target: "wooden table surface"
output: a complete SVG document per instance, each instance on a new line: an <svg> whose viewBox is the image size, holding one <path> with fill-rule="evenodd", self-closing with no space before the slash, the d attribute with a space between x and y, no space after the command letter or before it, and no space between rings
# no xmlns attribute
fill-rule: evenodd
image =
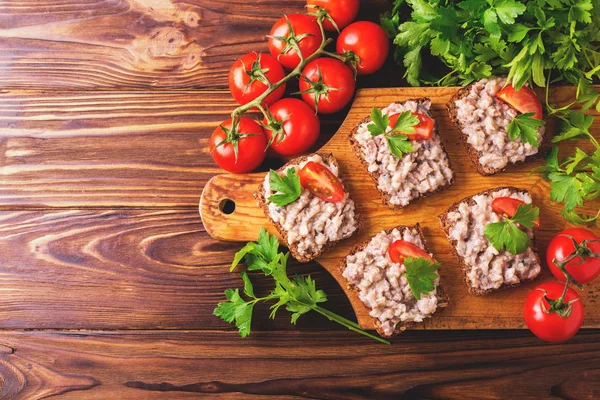
<svg viewBox="0 0 600 400"><path fill-rule="evenodd" d="M235 105L225 88L227 72L234 59L249 51L266 49L263 36L284 12L302 11L303 0L189 0L183 3L167 0L6 0L0 4L0 399L122 399L215 397L224 398L441 398L598 398L600 394L600 330L584 330L566 344L545 344L526 331L418 331L405 333L387 347L340 328L317 315L304 315L294 327L284 311L271 321L265 306L256 309L252 335L245 339L211 313L226 288L241 286L239 276L228 273L228 264L240 244L213 241L204 230L197 211L199 195L208 178L220 172L207 153L207 137ZM293 273L310 273L329 295L328 308L350 318L353 310L337 284L318 264L291 264ZM402 73L390 60L380 73L360 80L359 87L403 86ZM374 20L392 5L389 0L362 1L361 18ZM344 112L323 119L323 144L344 119ZM269 290L270 281L254 276L258 293Z"/></svg>

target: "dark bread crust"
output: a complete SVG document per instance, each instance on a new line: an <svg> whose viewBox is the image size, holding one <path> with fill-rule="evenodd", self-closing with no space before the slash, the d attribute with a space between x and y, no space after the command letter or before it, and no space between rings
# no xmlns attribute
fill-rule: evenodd
<svg viewBox="0 0 600 400"><path fill-rule="evenodd" d="M253 195L259 206L263 211L268 220L273 224L284 240L284 245L287 245L293 257L300 262L308 262L316 258L328 249L336 245L340 241L328 241L319 251L305 255L304 256L298 253L297 246L292 245L288 245L288 239L287 232L280 224L275 222L271 217L268 210L268 206L269 202L265 195L264 179L259 186L257 192ZM322 153L318 152L296 158L289 161L283 166L276 171L278 172L282 172L290 166L299 164L315 154L320 156L324 162L337 167L339 172L339 165L334 156L330 153ZM355 215L358 221L358 226L355 232L350 237L355 235L362 228L362 220L355 208ZM341 175L338 176L343 185L343 181Z"/></svg>
<svg viewBox="0 0 600 400"><path fill-rule="evenodd" d="M465 202L471 206L475 203L472 197L479 195L488 195L499 190L508 189L513 194L519 192L530 193L526 190L510 186L502 186L483 191L464 198L454 204L438 217L442 229L452 247L453 254L456 256L459 261L464 277L464 282L468 292L473 295L485 295L498 290L519 286L521 283L513 284L502 284L499 289L488 289L484 290L473 287L468 275L470 270L470 266L466 264L463 257L459 255L456 249L457 240L450 239L450 231L452 227L448 220L448 214L457 210L460 205ZM537 251L535 235L533 236L531 247L540 263L539 255ZM536 279L536 277L526 280L520 280L523 282Z"/></svg>
<svg viewBox="0 0 600 400"><path fill-rule="evenodd" d="M386 336L380 328L380 322L377 318L372 318L374 321L376 326L376 330L379 335L383 337L390 337L399 334L417 324L416 322L410 322L402 324L398 323L395 328L393 334ZM385 231L386 234L390 234L395 229L401 230L408 229L415 229L420 237L423 244L423 249L428 253L430 253L428 246L419 223L415 224L417 225L411 226L399 225L386 230ZM437 288L438 309L442 309L448 305L449 298L447 294L440 283ZM347 254L350 255L362 250L369 244L373 237L371 237L354 246L352 250ZM346 267L346 256L339 262L339 268L342 274ZM348 283L346 288L358 294L357 288L353 285Z"/></svg>
<svg viewBox="0 0 600 400"><path fill-rule="evenodd" d="M457 107L455 103L456 101L465 97L469 94L473 85L478 82L474 82L458 90L450 99L446 106L450 118L453 124L457 127L460 134L459 138L466 149L470 159L479 174L486 176L493 175L502 171L511 166L526 162L530 159L534 159L545 155L550 148L551 141L550 140L548 129L545 132L542 141L539 146L536 154L528 156L523 160L512 163L509 162L505 167L500 169L496 168L489 172L485 171L479 160L480 156L480 152L475 149L468 141L468 135L463 132L463 128L458 119L457 114Z"/></svg>
<svg viewBox="0 0 600 400"><path fill-rule="evenodd" d="M360 125L372 121L369 115L360 121L352 130L349 135L350 146L352 151L356 156L367 172L368 170L369 164L362 155L361 146L354 138L355 135ZM380 174L377 172L368 172L376 187L384 205L391 209L400 209L409 206L394 205L390 203L390 195L379 190L377 187ZM447 184L436 189L436 190L422 194L418 197L412 200L409 204L422 198L427 197L444 189L451 186L454 182L454 173L451 181ZM402 104L408 101L414 101L420 105L431 100L428 98L416 98L414 99L410 99L403 102L396 102L393 104ZM446 150L442 141L440 139L440 143L443 153L445 154L448 161L449 168L452 170L451 162ZM434 134L439 135L437 127L437 123L434 126Z"/></svg>

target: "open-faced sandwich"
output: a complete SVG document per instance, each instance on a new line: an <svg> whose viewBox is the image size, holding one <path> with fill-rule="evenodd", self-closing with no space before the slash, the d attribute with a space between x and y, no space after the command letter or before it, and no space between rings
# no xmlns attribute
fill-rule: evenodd
<svg viewBox="0 0 600 400"><path fill-rule="evenodd" d="M460 130L460 136L478 172L483 175L490 175L502 171L507 165L525 161L527 157L538 154L545 146L542 107L535 93L525 85L517 92L513 86L506 84L506 78L491 78L475 82L459 90L450 100L447 106L450 117Z"/></svg>
<svg viewBox="0 0 600 400"><path fill-rule="evenodd" d="M473 295L484 295L501 288L519 285L521 282L535 279L541 272L540 257L536 254L533 228L539 226L539 210L531 204L533 199L526 190L510 187L500 187L485 191L464 199L454 204L439 217L441 225L461 264L467 289Z"/></svg>
<svg viewBox="0 0 600 400"><path fill-rule="evenodd" d="M437 309L447 305L447 300L439 284L439 277L436 271L439 266L428 249L419 224L415 226L399 226L379 233L356 247L342 262L342 274L348 282L350 288L358 293L360 299L370 311L370 315L375 321L377 332L384 337L389 337L404 330L412 323L421 322L435 313Z"/></svg>
<svg viewBox="0 0 600 400"><path fill-rule="evenodd" d="M374 108L370 118L366 118L351 131L350 138L351 148L375 183L384 203L392 209L401 208L416 199L430 195L453 184L453 173L448 157L438 133L435 122L430 112L431 102L428 98L423 98L394 103L382 109Z"/></svg>
<svg viewBox="0 0 600 400"><path fill-rule="evenodd" d="M293 159L277 171L270 171L261 184L255 197L267 217L276 227L295 258L302 262L310 261L341 240L351 237L359 228L360 220L355 210L355 205L339 176L339 166L332 154L317 153Z"/></svg>

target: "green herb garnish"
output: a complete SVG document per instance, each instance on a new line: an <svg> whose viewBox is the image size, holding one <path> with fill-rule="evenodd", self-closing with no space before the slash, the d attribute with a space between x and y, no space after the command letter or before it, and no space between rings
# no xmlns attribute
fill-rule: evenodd
<svg viewBox="0 0 600 400"><path fill-rule="evenodd" d="M516 255L525 252L531 243L531 239L517 224L529 229L533 227L539 215L539 209L529 204L520 204L514 216L499 222L486 224L485 228L484 235L497 250L501 251L506 250L512 254Z"/></svg>
<svg viewBox="0 0 600 400"><path fill-rule="evenodd" d="M274 203L278 206L284 206L297 200L300 196L302 192L301 184L295 168L288 168L285 175L281 178L276 171L270 170L269 174L270 180L269 182L271 190L278 193L269 196L268 200Z"/></svg>
<svg viewBox="0 0 600 400"><path fill-rule="evenodd" d="M259 297L255 295L252 283L248 275L243 271L241 275L244 285L243 293L249 300L245 300L237 289L226 289L225 294L227 300L218 304L214 311L214 315L229 323L234 323L238 329L240 336L245 337L250 333L252 316L254 305L260 302L272 302L270 318L274 318L278 309L284 306L291 313L291 321L294 325L300 316L310 311L314 311L349 329L385 344L390 344L388 341L362 330L358 324L323 308L319 304L327 301L327 297L324 291L316 289L315 281L309 276L303 277L297 276L291 279L287 276L287 264L289 253L278 252L279 244L276 237L270 235L262 228L257 242L247 243L234 257L231 269L232 271L243 259L249 270L260 270L267 276L272 276L275 286L267 296Z"/></svg>
<svg viewBox="0 0 600 400"><path fill-rule="evenodd" d="M371 114L371 122L366 126L372 136L385 135L391 152L397 157L401 159L404 154L412 152L413 148L412 144L406 135L401 133L412 133L415 131L414 127L419 123L419 119L409 111L405 111L400 113L393 127L388 131L390 123L389 116L385 114L378 108L373 108Z"/></svg>
<svg viewBox="0 0 600 400"><path fill-rule="evenodd" d="M507 126L507 132L510 139L514 140L518 137L520 137L522 141L530 144L535 147L539 146L538 136L539 136L538 128L544 125L544 121L540 120L536 118L532 118L535 113L526 113L517 115Z"/></svg>
<svg viewBox="0 0 600 400"><path fill-rule="evenodd" d="M406 269L406 277L411 291L416 299L420 300L422 294L427 294L435 289L434 281L439 277L436 271L441 265L436 261L433 262L422 257L412 258L414 257L408 257L404 259L403 263Z"/></svg>

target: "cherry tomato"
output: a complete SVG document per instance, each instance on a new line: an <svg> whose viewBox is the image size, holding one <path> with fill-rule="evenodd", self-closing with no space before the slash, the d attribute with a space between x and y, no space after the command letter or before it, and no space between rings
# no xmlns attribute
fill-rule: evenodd
<svg viewBox="0 0 600 400"><path fill-rule="evenodd" d="M551 300L555 300L560 297L564 288L563 284L556 282L550 282L540 285L531 291L525 302L524 309L524 319L529 328L537 337L550 342L559 342L567 340L575 335L583 323L584 315L583 306L580 297L573 289L568 288L563 302L567 303L571 302L572 309L569 316L561 316L554 312L544 311L550 309L550 304L544 299L544 295Z"/></svg>
<svg viewBox="0 0 600 400"><path fill-rule="evenodd" d="M272 141L270 147L276 152L282 155L291 156L300 154L308 150L316 141L320 132L320 124L319 119L315 114L311 107L299 99L291 98L283 98L268 108L270 112L276 121L280 122L283 132L276 136ZM268 141L270 141L273 134L271 129L265 128L265 134ZM266 117L263 122L266 127L268 124Z"/></svg>
<svg viewBox="0 0 600 400"><path fill-rule="evenodd" d="M569 236L573 237L578 244L586 240L600 240L599 236L589 230L582 228L570 228L562 231L552 239L548 247L546 254L547 265L554 276L560 280L565 281L565 275L559 267L555 264L554 260L563 261L567 257L576 251L573 241ZM583 258L578 256L567 262L565 266L566 270L577 281L583 284L591 281L600 275L600 258L592 256L590 253L600 255L600 241L586 243L587 251L584 250Z"/></svg>
<svg viewBox="0 0 600 400"><path fill-rule="evenodd" d="M392 243L388 249L388 254L393 263L402 263L406 257L411 257L416 258L421 257L433 262L435 261L431 256L422 249L414 244L410 242L402 240L397 240Z"/></svg>
<svg viewBox="0 0 600 400"><path fill-rule="evenodd" d="M344 189L342 184L336 175L332 173L329 169L322 164L311 161L308 161L299 173L301 185L314 195L319 198L329 202L338 202L344 200Z"/></svg>
<svg viewBox="0 0 600 400"><path fill-rule="evenodd" d="M253 100L262 94L268 89L268 85L261 81L260 76L261 71L271 84L275 83L283 79L285 75L283 69L276 59L269 55L253 52L245 55L236 60L230 69L228 82L230 91L235 100L241 105L243 105ZM269 105L280 99L284 92L286 86L285 82L269 95L265 99L262 103L264 105Z"/></svg>
<svg viewBox="0 0 600 400"><path fill-rule="evenodd" d="M355 19L359 10L359 0L307 0L307 10L311 12L315 11L318 6L326 10L329 14L336 24L338 29L342 29L345 27ZM336 31L336 29L332 23L326 18L323 22L324 29L331 31Z"/></svg>
<svg viewBox="0 0 600 400"><path fill-rule="evenodd" d="M417 116L420 122L414 127L415 131L411 133L407 133L401 132L411 140L427 140L431 138L433 133L434 127L434 120L427 115L423 113L417 113L419 112L410 114ZM389 126L392 127L395 125L400 114L394 114L389 117Z"/></svg>
<svg viewBox="0 0 600 400"><path fill-rule="evenodd" d="M321 113L326 114L337 112L347 105L352 98L355 90L355 84L354 75L351 69L341 61L331 58L319 58L308 63L302 72L303 77L299 80L299 87L302 92L302 99L314 109ZM312 89L310 92L303 92Z"/></svg>
<svg viewBox="0 0 600 400"><path fill-rule="evenodd" d="M513 86L509 84L495 94L496 97L504 101L512 106L521 113L535 113L534 118L542 120L543 116L542 110L542 106L535 93L533 90L526 86L521 87L521 89L517 92Z"/></svg>
<svg viewBox="0 0 600 400"><path fill-rule="evenodd" d="M501 215L505 215L511 218L516 214L518 206L526 204L526 203L520 200L509 197L497 197L492 202L492 208L495 213ZM534 223L535 228L539 227L540 224L539 217Z"/></svg>
<svg viewBox="0 0 600 400"><path fill-rule="evenodd" d="M358 21L347 26L340 34L336 43L336 52L341 53L352 51L358 58L356 64L357 74L370 74L380 69L386 60L389 50L389 40L384 30L377 24L367 21Z"/></svg>
<svg viewBox="0 0 600 400"><path fill-rule="evenodd" d="M309 35L302 38L298 41L298 46L303 57L306 58L313 54L320 47L322 40L321 32L315 17L302 14L289 14L276 21L272 28L268 37L268 45L271 55L279 61L284 68L293 69L300 63L300 58L296 51L287 43L293 39L291 34L292 29L296 37L307 34Z"/></svg>
<svg viewBox="0 0 600 400"><path fill-rule="evenodd" d="M232 132L228 135L227 131L231 131L232 119L225 120L212 134L209 141L210 152L213 159L221 168L233 173L243 173L248 172L258 167L263 161L265 157L265 149L267 144L262 127L250 118L242 117L240 121L236 132ZM228 138L233 141L237 141L238 145L238 156L236 161L232 142L221 143Z"/></svg>

